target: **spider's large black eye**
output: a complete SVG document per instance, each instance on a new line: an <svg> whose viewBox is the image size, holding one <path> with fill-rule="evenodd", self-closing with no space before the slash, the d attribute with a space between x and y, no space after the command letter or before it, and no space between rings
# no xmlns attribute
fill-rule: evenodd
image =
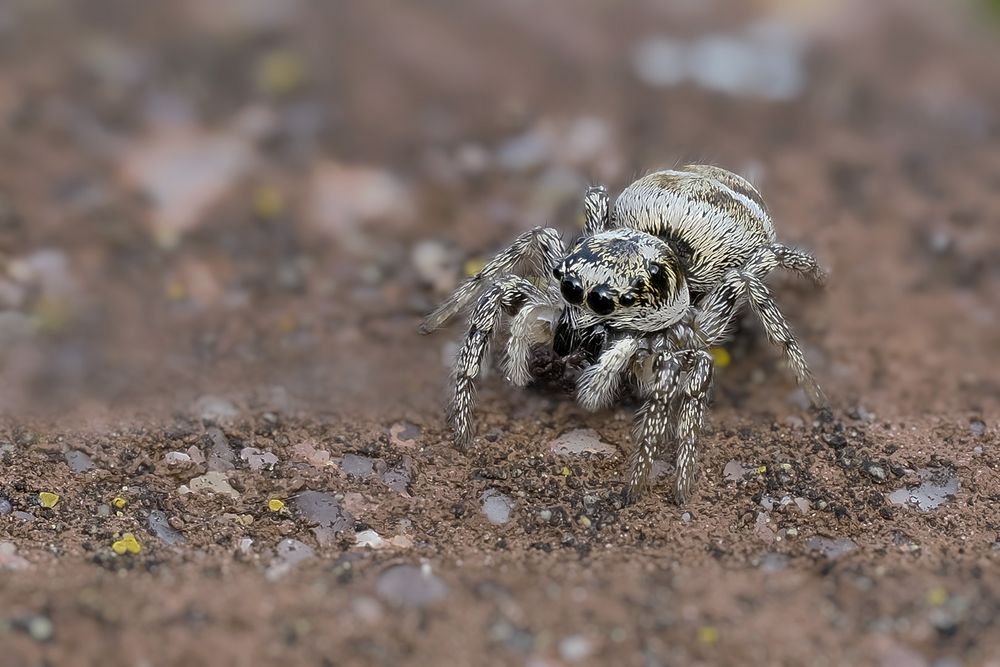
<svg viewBox="0 0 1000 667"><path fill-rule="evenodd" d="M606 315L611 313L614 309L614 302L607 287L597 287L590 292L587 298L587 304L592 311L599 315Z"/></svg>
<svg viewBox="0 0 1000 667"><path fill-rule="evenodd" d="M650 285L656 290L662 292L666 285L667 279L666 273L663 267L655 263L650 265L648 271L650 279Z"/></svg>
<svg viewBox="0 0 1000 667"><path fill-rule="evenodd" d="M574 276L566 276L561 280L560 287L562 295L567 302L576 305L582 304L584 295L584 289L579 279Z"/></svg>

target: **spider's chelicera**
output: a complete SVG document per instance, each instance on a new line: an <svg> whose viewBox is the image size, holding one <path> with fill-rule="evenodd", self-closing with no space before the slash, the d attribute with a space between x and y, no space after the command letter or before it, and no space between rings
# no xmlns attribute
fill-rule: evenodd
<svg viewBox="0 0 1000 667"><path fill-rule="evenodd" d="M763 280L776 267L792 270L821 283L824 273L812 256L779 243L759 192L743 177L713 166L691 165L648 175L629 185L612 205L604 187L591 187L584 197L585 227L583 236L567 251L557 231L540 227L524 233L465 282L420 325L423 333L431 332L471 303L469 329L455 363L449 419L457 446L467 448L473 436L473 384L504 313L511 316L505 358L506 377L520 387L531 381L530 364L534 347L548 344L559 356L582 355L588 365L577 380L577 399L583 407L594 411L615 401L625 382L632 382L643 401L633 428L634 445L626 481L626 499L633 502L646 487L654 458L676 451L676 501L685 502L693 490L696 469L695 444L702 422L714 369L710 348L723 342L743 305L751 306L769 339L781 347L791 368L815 407L825 406L824 396L810 373L800 347Z"/></svg>

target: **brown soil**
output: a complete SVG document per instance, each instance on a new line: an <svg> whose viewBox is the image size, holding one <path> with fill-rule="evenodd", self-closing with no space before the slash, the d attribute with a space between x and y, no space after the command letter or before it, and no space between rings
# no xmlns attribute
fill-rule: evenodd
<svg viewBox="0 0 1000 667"><path fill-rule="evenodd" d="M725 3L544 3L289 3L287 15L260 2L46 3L17 0L0 5L0 352L4 425L0 438L0 665L502 664L797 664L1000 665L1000 333L1000 78L1000 19L988 5L760 2L735 15ZM619 496L633 403L590 415L554 388L511 389L495 374L481 384L477 443L467 454L450 447L442 416L448 346L461 329L419 338L415 325L457 278L462 258L486 255L534 223L575 229L581 182L604 181L615 191L643 171L696 159L755 174L785 240L811 248L832 273L822 292L783 275L772 282L834 407L832 418L806 410L791 378L750 319L730 348L732 364L721 370L700 451L701 479L692 503L673 504L669 464L639 504L622 508ZM784 99L718 92L691 81L661 88L641 82L632 63L635 45L662 34L691 44L710 32L741 36L761 16L777 16L796 38L779 57L801 58L805 80ZM594 429L613 454L557 455L550 441L573 429ZM211 149L167 174L147 166L161 145ZM923 508L905 500L923 481L944 489ZM506 524L488 521L483 499L511 512ZM231 150L240 169L229 171L211 158ZM420 268L424 251L444 257L439 269ZM41 492L60 496L53 508L41 506Z"/></svg>

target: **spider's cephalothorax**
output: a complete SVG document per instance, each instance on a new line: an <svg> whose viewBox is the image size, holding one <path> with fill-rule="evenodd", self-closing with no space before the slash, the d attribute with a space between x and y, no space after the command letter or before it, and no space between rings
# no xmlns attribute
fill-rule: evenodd
<svg viewBox="0 0 1000 667"><path fill-rule="evenodd" d="M777 242L773 225L758 191L743 178L715 166L691 165L657 172L637 180L623 191L612 208L605 188L591 187L584 200L586 222L584 235L567 252L556 230L538 227L524 234L460 286L421 326L423 333L433 330L473 301L469 330L455 364L449 419L458 445L465 448L472 439L473 384L503 313L511 316L505 363L507 378L516 385L528 384L532 346L546 344L563 357L582 349L589 364L577 381L577 399L587 409L598 409L613 402L625 381L632 380L645 402L637 414L626 494L633 501L645 488L654 458L674 448L677 462L676 500L681 503L690 496L695 476L695 438L700 429L713 373L711 347L724 341L737 313L746 304L757 314L769 339L781 346L794 373L817 407L826 403L807 366L801 350L763 280L774 268L788 268L820 282L824 274L812 256Z"/></svg>

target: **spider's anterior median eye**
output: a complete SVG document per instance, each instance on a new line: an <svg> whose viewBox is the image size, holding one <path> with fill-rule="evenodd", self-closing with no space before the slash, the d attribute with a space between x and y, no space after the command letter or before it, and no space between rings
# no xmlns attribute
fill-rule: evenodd
<svg viewBox="0 0 1000 667"><path fill-rule="evenodd" d="M592 290L587 297L587 304L592 311L599 315L606 315L611 313L614 309L614 302L606 288L599 287Z"/></svg>
<svg viewBox="0 0 1000 667"><path fill-rule="evenodd" d="M571 304L578 305L582 303L584 295L584 289L579 279L574 276L567 276L562 279L560 285L560 289L563 296L566 301Z"/></svg>

